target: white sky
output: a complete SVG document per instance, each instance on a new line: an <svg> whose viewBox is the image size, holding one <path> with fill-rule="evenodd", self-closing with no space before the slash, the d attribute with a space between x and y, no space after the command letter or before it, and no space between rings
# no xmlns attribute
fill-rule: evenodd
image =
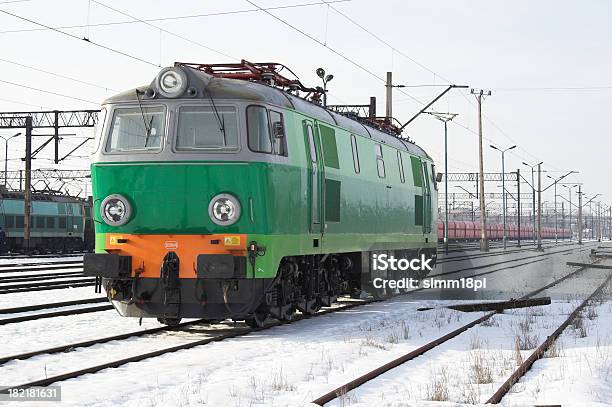
<svg viewBox="0 0 612 407"><path fill-rule="evenodd" d="M492 143L504 148L516 143L519 147L506 155L506 170L529 170L520 163L544 161L544 168L556 177L572 169L581 173L567 178L571 182L583 182L585 194L602 193L604 202L612 200L612 184L607 183L612 119L606 108L612 101L612 25L612 3L604 0L579 3L566 1L518 1L506 3L477 0L441 0L436 2L355 0L332 4L333 8L325 4L269 11L380 77L392 69L395 84L446 84L446 80L494 91L484 104L485 171L501 171L500 154L487 146ZM157 26L189 39L181 39L142 23L61 29L67 32L164 67L176 61L229 62L228 56L256 61L278 61L292 68L306 85L318 85L315 69L320 66L336 76L330 84L329 103L367 103L370 96L378 96L378 114L384 115L384 82L261 11L152 22ZM41 27L0 12L0 79L96 102L119 91L151 82L159 68L49 30L6 32ZM132 20L98 4L102 3L141 19L255 9L246 1L187 1L46 0L0 1L0 9L49 26L83 25ZM477 114L473 96L467 91L454 91L435 105L435 110L459 113L455 123L449 127L449 172L473 172L477 170ZM0 111L96 108L95 104L47 94L0 82ZM410 136L436 159L442 172L443 130L441 123L425 114L407 128ZM405 121L421 107L405 94L395 91L394 116ZM20 169L23 146L19 139L10 141L9 169ZM2 60L33 66L101 86L90 86L17 66ZM427 103L441 88L404 88L405 92ZM254 2L263 8L314 2L318 0L258 0ZM338 14L334 8L344 13L393 46L394 51ZM66 161L61 168L87 168L85 157ZM66 139L61 143L66 152L82 139ZM33 164L38 168L53 168L51 161L40 159ZM594 87L598 89L536 89L532 88ZM488 184L487 192L501 191L496 184ZM15 132L0 130L0 135L9 135ZM51 157L50 149L40 157ZM553 201L552 191L544 198ZM211 47L226 56L210 51ZM567 198L567 190L559 189Z"/></svg>

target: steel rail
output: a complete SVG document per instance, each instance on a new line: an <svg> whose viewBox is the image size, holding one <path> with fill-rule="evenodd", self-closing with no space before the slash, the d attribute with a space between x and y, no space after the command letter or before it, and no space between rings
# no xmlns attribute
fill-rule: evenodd
<svg viewBox="0 0 612 407"><path fill-rule="evenodd" d="M117 340L121 340L133 337L137 337L167 331L179 330L186 327L204 322L203 318L202 319L182 323L172 327L168 326L165 326L115 335L102 338L67 344L54 347L10 356L0 357L0 365L4 364L10 361L17 360L24 360L36 356L47 354L52 354L65 352L80 348L88 347Z"/></svg>
<svg viewBox="0 0 612 407"><path fill-rule="evenodd" d="M68 306L79 305L94 303L99 303L108 301L107 297L95 297L93 298L77 300L66 301L62 302L41 304L10 308L0 309L0 314L10 314L26 312L36 311L44 309L59 308Z"/></svg>
<svg viewBox="0 0 612 407"><path fill-rule="evenodd" d="M55 348L51 348L51 350L58 349L58 352L79 347L83 347L90 346L97 343L102 343L114 340L124 339L124 335L119 337L111 337L79 343L75 343L62 346ZM53 353L54 351L40 350L26 354L0 358L0 365L6 361L14 359L22 359L26 357L23 355L32 355L27 357L29 357L47 353ZM541 261L543 260L536 260L511 266L511 268L519 267ZM39 306L33 306L29 307L15 308L11 310L23 310L18 312L22 312L30 310L35 307L41 307ZM478 275L490 274L491 273L508 269L508 267L502 269L498 269L479 274ZM126 334L125 337L134 336L138 336L137 333ZM408 295L413 292L423 290L422 289L417 289L404 294L404 295ZM44 304L42 305L59 306L63 303L57 303L55 304ZM75 305L73 301L65 303L67 305ZM99 302L106 301L106 298L99 298ZM379 300L373 300L369 302L378 301ZM85 302L89 300L81 300ZM4 310L0 310L1 314ZM152 332L158 332L157 330Z"/></svg>
<svg viewBox="0 0 612 407"><path fill-rule="evenodd" d="M44 286L32 288L6 289L0 290L0 294L6 294L28 292L41 291L70 288L93 286L95 285L95 281L90 282L78 283L64 284L60 284L60 282L56 282L57 285L49 286Z"/></svg>
<svg viewBox="0 0 612 407"><path fill-rule="evenodd" d="M370 299L368 300L356 300L342 306L323 309L312 315L296 315L294 319L290 321L274 321L261 328L239 328L234 332L224 334L175 346L154 351L110 362L47 378L14 386L0 390L0 394L6 393L11 389L23 389L35 386L47 386L53 383L60 381L78 377L85 374L98 372L105 369L118 367L128 363L140 361L178 351L188 349L245 335L251 333L269 329L277 326L286 325L303 320L321 316L340 311L351 309L360 306L376 302L380 302L385 300Z"/></svg>
<svg viewBox="0 0 612 407"><path fill-rule="evenodd" d="M365 374L341 386L334 389L312 401L312 403L321 406L364 384L389 371L421 355L455 337L473 327L489 319L501 311L492 311L477 319L447 334L428 343ZM580 268L546 286L547 289L584 270L584 268ZM529 293L519 299L525 299L533 293ZM546 288L535 290L534 293L539 293Z"/></svg>
<svg viewBox="0 0 612 407"><path fill-rule="evenodd" d="M17 269L6 269L0 270L0 273L17 273L26 272L41 271L45 271L63 269L75 269L84 267L83 266L81 261L81 264L76 264L63 266L61 265L56 266L38 267L29 267Z"/></svg>
<svg viewBox="0 0 612 407"><path fill-rule="evenodd" d="M45 313L28 315L24 316L0 319L0 326L9 324L14 323L31 321L41 319L82 314L89 313L111 310L115 307L109 304L108 305L104 305L85 308L79 308L67 310L56 311Z"/></svg>
<svg viewBox="0 0 612 407"><path fill-rule="evenodd" d="M494 266L506 264L520 261L532 259L539 258L552 255L564 253L568 253L578 249L579 248L573 248L552 252L548 252L540 253L530 256L514 259L505 260L498 262L494 263L490 263L482 265L468 267L463 269L447 271L436 274L432 274L427 276L429 278L444 276L451 274L455 274L460 272L465 271L477 270Z"/></svg>
<svg viewBox="0 0 612 407"><path fill-rule="evenodd" d="M73 271L75 272L57 273L51 273L28 275L24 275L4 277L0 276L0 284L5 283L26 282L39 281L59 279L61 278L76 277L82 276L83 277L90 277L85 275L80 271Z"/></svg>
<svg viewBox="0 0 612 407"><path fill-rule="evenodd" d="M515 249L507 250L499 252L494 252L478 253L470 255L469 254L457 256L453 256L445 257L437 261L437 264L452 263L450 262L465 260L484 258L502 255L533 251L536 251L535 247L523 247L519 249ZM555 245L555 247L566 246L571 246L575 243L563 243L561 244Z"/></svg>
<svg viewBox="0 0 612 407"><path fill-rule="evenodd" d="M87 251L78 251L70 253L46 254L42 254L26 255L21 253L12 255L0 255L0 259L18 259L23 258L21 259L38 258L51 258L72 257L76 256L91 252Z"/></svg>
<svg viewBox="0 0 612 407"><path fill-rule="evenodd" d="M574 310L562 324L550 335L546 339L514 372L486 402L486 404L498 404L512 387L518 382L533 365L537 360L541 358L548 349L578 315L586 305L602 292L603 289L609 284L612 279L611 273L600 286Z"/></svg>
<svg viewBox="0 0 612 407"><path fill-rule="evenodd" d="M189 349L211 343L233 338L283 325L294 323L299 321L350 309L372 303L385 301L387 299L370 299L366 300L356 300L342 306L323 309L317 313L312 315L298 315L290 321L275 321L261 328L245 328L241 329L237 332L232 332L214 337L192 342L163 349L110 362L39 380L10 387L10 389L23 389L35 386L47 386L53 383L60 381L78 377L85 374L98 372L105 369L118 367L128 363L140 361L185 349ZM475 325L484 321L498 312L494 311L470 323ZM42 350L23 355L33 354L40 355L46 352ZM64 350L68 346L71 348L79 347L77 343L76 344L64 345ZM95 340L85 342L86 346L90 346L96 343ZM6 361L16 359L13 357L0 358L0 361L7 359ZM122 337L134 336L134 333L118 335ZM9 389L3 389L0 393L8 392ZM576 270L571 274L575 274L580 270ZM113 340L111 336L109 341Z"/></svg>
<svg viewBox="0 0 612 407"><path fill-rule="evenodd" d="M95 279L87 276L83 276L83 278L71 280L55 281L31 283L24 284L20 284L0 285L0 291L8 290L16 288L30 288L50 286L54 285L63 284L79 283L84 282L94 281Z"/></svg>
<svg viewBox="0 0 612 407"><path fill-rule="evenodd" d="M18 267L41 266L55 265L72 264L83 264L83 260L68 260L70 261L50 262L28 263L8 263L0 264L0 268Z"/></svg>

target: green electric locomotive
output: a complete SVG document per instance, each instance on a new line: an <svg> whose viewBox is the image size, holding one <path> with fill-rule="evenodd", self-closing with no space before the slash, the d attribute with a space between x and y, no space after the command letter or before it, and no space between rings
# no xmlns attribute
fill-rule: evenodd
<svg viewBox="0 0 612 407"><path fill-rule="evenodd" d="M120 315L136 317L156 317L165 324L176 324L182 318L226 319L243 320L258 326L269 316L289 321L297 310L309 314L333 303L338 295L363 291L378 295L385 294L373 287L372 254L385 253L401 257L426 256L435 260L437 240L435 226L437 191L433 161L419 146L393 133L385 122L347 117L320 105L321 89L306 88L298 81L281 75L282 64L242 64L208 65L179 63L161 70L151 84L121 93L104 101L91 168L96 229L96 254L85 255L85 274L96 275ZM413 272L419 278L425 273Z"/></svg>

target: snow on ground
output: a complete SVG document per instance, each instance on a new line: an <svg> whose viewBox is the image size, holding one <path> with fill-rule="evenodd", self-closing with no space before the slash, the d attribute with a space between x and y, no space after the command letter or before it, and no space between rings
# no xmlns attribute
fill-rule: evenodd
<svg viewBox="0 0 612 407"><path fill-rule="evenodd" d="M465 313L444 309L419 312L414 309L424 304L398 299L382 304L376 304L275 328L232 340L214 343L62 382L63 406L230 406L313 406L309 401L358 376L478 317L484 313ZM526 349L517 354L516 337L523 348L536 347L573 309L579 302L574 300L546 306L513 310L494 316L491 322L474 328L426 354L388 373L333 402L327 406L382 407L482 404L532 350ZM503 401L503 405L561 404L605 406L611 400L612 302L606 302L584 313L583 322L588 336L582 338L581 328L572 326L566 330L557 349L535 364L533 369ZM128 355L158 348L160 338L134 338L128 341L96 346L94 351L78 350L57 358L41 357L0 367L0 377L40 378L46 368L49 375ZM181 343L187 338L183 333L174 333L162 338L166 345ZM54 403L36 403L43 406Z"/></svg>
<svg viewBox="0 0 612 407"><path fill-rule="evenodd" d="M33 281L22 280L9 282L2 282L2 279L0 282L2 289L8 289L12 286L16 286L18 287L25 284L57 283L56 284L75 282L87 282L92 280L92 277L85 276L79 275L70 275L72 276L46 277L44 279Z"/></svg>
<svg viewBox="0 0 612 407"><path fill-rule="evenodd" d="M104 296L104 294L95 294L93 285L88 287L80 287L38 291L24 292L20 293L0 294L0 308L10 308L59 302L92 298Z"/></svg>
<svg viewBox="0 0 612 407"><path fill-rule="evenodd" d="M522 406L528 404L548 405L555 404L582 406L612 406L612 301L594 303L595 304L582 313L581 323L575 324L564 331L557 341L554 351L548 353L548 358L538 361L533 367L503 400L503 405L512 406Z"/></svg>
<svg viewBox="0 0 612 407"><path fill-rule="evenodd" d="M47 355L41 355L21 361L11 361L1 366L0 371L4 380L10 379L13 384L30 382L48 376L53 376L67 372L67 369L75 370L109 362L109 355L114 359L119 359L173 346L210 336L210 334L192 334L185 332L170 332L140 337L133 337L119 341L114 341L83 348L78 348L69 352ZM105 332L99 330L97 335L91 335L90 339L102 337L111 335L110 330L115 334L122 329L118 327L113 327ZM160 326L155 320L149 320L146 325L150 327ZM131 332L141 329L133 326L128 329L122 331ZM68 338L64 338L57 344L66 344ZM88 339L81 337L73 339L80 341ZM45 342L44 347L49 345ZM37 349L41 349L40 344Z"/></svg>
<svg viewBox="0 0 612 407"><path fill-rule="evenodd" d="M350 380L484 315L480 313L463 313L441 307L454 301L415 300L409 297L398 297L383 303L376 303L178 352L61 382L63 406L120 406L149 407L224 406L235 407L313 406L310 401ZM568 290L576 295L555 301L552 305L507 311L449 341L440 347L381 376L374 381L332 402L329 406L405 406L468 405L485 402L522 360L562 322L578 303L578 294L589 294L609 270L591 270L542 295L566 296ZM583 314L582 323L566 329L557 346L521 380L503 400L502 405L564 404L605 406L612 398L612 301L588 308ZM114 310L0 326L0 356L159 326L155 320L145 319L140 329L136 319L121 318ZM210 336L211 331L204 326L187 332L176 332L109 343L52 356L41 356L0 366L0 385L12 385L125 357ZM0 295L0 308L99 296L91 287ZM519 288L542 269L535 268L515 269L493 274L508 282L514 277ZM556 265L574 259L565 255ZM417 311L422 306L434 306L433 310ZM41 406L55 406L59 403L35 403ZM564 266L562 274L572 270Z"/></svg>
<svg viewBox="0 0 612 407"><path fill-rule="evenodd" d="M4 269L0 269L0 284L2 284L2 280L14 277L37 276L46 274L69 273L82 273L83 271L82 266L74 267L79 265L70 265L70 267L61 268L47 269L47 265L43 266L39 266L34 269L31 269L27 271L23 271L18 268Z"/></svg>
<svg viewBox="0 0 612 407"><path fill-rule="evenodd" d="M0 349L0 357L23 353L61 345L147 329L162 326L154 319L143 319L142 326L138 326L138 318L121 318L114 309L112 310L77 315L63 316L9 324L0 326L0 341L3 345ZM3 371L4 366L0 366L0 372ZM92 304L98 306L104 304Z"/></svg>
<svg viewBox="0 0 612 407"><path fill-rule="evenodd" d="M532 351L567 318L568 314L578 305L579 301L566 302L556 302L549 306L512 310L496 315L488 322L480 325L434 349L424 355L393 370L331 402L327 406L351 406L358 407L375 406L386 407L438 405L442 402L450 402L454 405L484 404ZM603 326L612 318L612 309L608 309L608 314L603 320L583 322L589 327L597 324L600 328L593 328L591 345L599 341L599 347L593 346L588 352L582 344L561 342L544 360L536 363L533 373L544 369L547 373L536 379L528 380L528 384L520 383L513 387L511 395L504 398L502 405L559 404L581 406L609 405L611 399L612 369L610 365L612 355L611 328ZM558 357L557 352L562 352L574 358L561 361L558 366L550 365L549 358ZM566 336L574 339L581 336L580 329L568 328ZM596 359L597 352L607 355L605 359ZM557 381L552 387L548 388L550 380ZM580 378L585 375L591 379L585 381ZM605 339L598 338L602 331ZM575 388L570 388L567 384L573 384Z"/></svg>
<svg viewBox="0 0 612 407"><path fill-rule="evenodd" d="M55 257L24 257L26 256L6 257L0 258L0 265L11 264L21 264L44 263L49 263L71 261L79 260L83 260L83 255L69 255L71 256Z"/></svg>
<svg viewBox="0 0 612 407"><path fill-rule="evenodd" d="M397 299L388 302L368 305L354 309L274 328L235 339L206 345L82 377L62 383L63 406L105 406L109 405L154 406L208 405L215 406L292 406L305 404L324 390L340 385L349 377L366 372L382 363L399 356L482 315L482 313L465 314L443 308L420 313L414 310L423 303ZM116 349L127 349L131 344L123 342L115 345ZM122 356L115 350L112 354L113 358Z"/></svg>

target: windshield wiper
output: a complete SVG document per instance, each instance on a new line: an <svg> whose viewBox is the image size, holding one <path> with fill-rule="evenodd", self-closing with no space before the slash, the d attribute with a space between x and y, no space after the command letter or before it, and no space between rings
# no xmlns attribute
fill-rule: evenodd
<svg viewBox="0 0 612 407"><path fill-rule="evenodd" d="M219 126L219 129L222 134L223 138L224 146L227 146L227 140L225 128L224 117L220 115L217 109L214 101L210 93L205 90L205 92L211 102L212 107Z"/></svg>
<svg viewBox="0 0 612 407"><path fill-rule="evenodd" d="M151 132L152 128L152 122L155 116L151 115L148 128L146 128L146 134L144 146L145 148L147 147ZM145 123L146 125L146 122Z"/></svg>
<svg viewBox="0 0 612 407"><path fill-rule="evenodd" d="M140 94L138 89L135 90L135 91L138 102L138 103L143 121L144 127L146 131L144 147L146 148L147 146L151 131L152 122L153 120L153 115L151 115L151 120L150 118L149 124L147 124L144 113L140 97Z"/></svg>

